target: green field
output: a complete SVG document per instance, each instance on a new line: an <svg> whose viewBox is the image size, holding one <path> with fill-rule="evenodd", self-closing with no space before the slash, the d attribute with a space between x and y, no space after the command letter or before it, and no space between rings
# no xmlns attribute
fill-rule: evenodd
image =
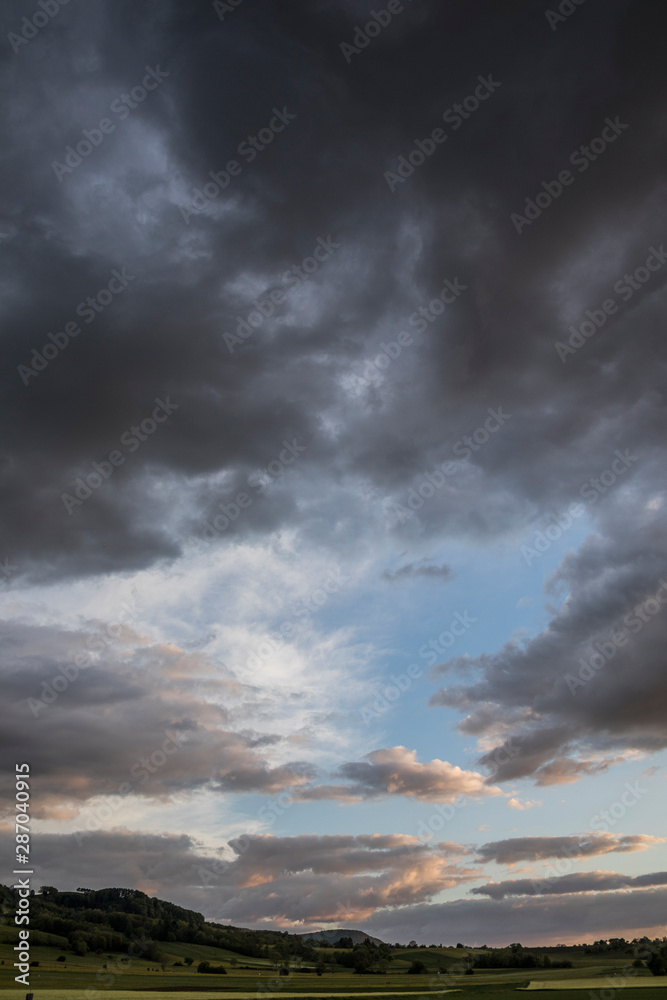
<svg viewBox="0 0 667 1000"><path fill-rule="evenodd" d="M602 987L610 987L622 985L620 979L627 980L627 988L667 988L667 977L661 978L631 977L618 974L618 981L612 976L606 977L602 985L599 979L587 978L573 979L567 982L567 990L581 990L585 989L594 990ZM533 991L538 990L554 990L560 988L558 982L540 981L532 981L525 989Z"/></svg>
<svg viewBox="0 0 667 1000"><path fill-rule="evenodd" d="M24 1000L27 992L35 993L35 1000L100 1000L110 992L113 1000L206 1000L266 1000L273 995L282 1000L381 997L403 997L408 1000L454 992L465 994L460 1000L500 1000L517 1000L516 991L549 990L549 1000L580 1000L586 988L594 995L590 1000L609 1000L623 988L626 1000L666 1000L667 979L653 978L646 968L629 970L634 956L625 952L585 955L582 949L552 949L551 960L566 959L572 962L572 969L477 969L472 976L462 973L467 955L490 954L482 949L428 948L403 948L395 950L385 972L361 976L342 966L328 966L321 977L311 968L292 967L288 976L278 976L274 964L267 959L251 958L220 948L189 943L160 943L163 959L161 963L125 955L89 953L78 957L60 939L45 937L50 945L31 945L30 958L40 964L30 968L30 987L17 987L14 978L16 931L12 926L0 925L0 989L7 1000ZM227 975L203 974L195 971L200 960L227 967ZM416 959L427 966L427 974L406 975L408 969ZM331 961L331 949L317 949L326 961ZM181 964L186 957L194 960L191 968ZM439 968L453 970L448 974L436 975ZM56 962L64 954L66 961Z"/></svg>
<svg viewBox="0 0 667 1000"><path fill-rule="evenodd" d="M457 990L442 991L428 987L429 977L411 990L359 990L358 977L356 988L333 992L328 991L320 985L324 975L317 984L298 992L293 992L291 984L285 991L271 990L273 994L287 1000L310 997L314 1000L321 1000L346 996L355 998L381 996L402 996L410 1000L416 995L437 997L446 992L459 992L469 995L470 1000L516 1000L516 991L522 987L517 983L506 983L501 986L481 983L463 985ZM219 984L201 987L199 980L196 985L174 984L168 989L145 989L141 990L121 989L113 991L113 1000L176 1000L180 997L195 1000L255 1000L266 996L265 990L250 987L250 982L245 990L231 989L221 989ZM105 994L105 989L97 990L93 987L81 988L72 985L64 989L31 989L35 994L35 1000L100 1000ZM587 987L578 986L573 989L559 989L556 981L548 986L551 1000L578 1000L576 989L588 988L594 990L609 989L611 984L606 978L586 979ZM664 1000L665 995L664 988L647 982L624 988L624 1000ZM25 1000L25 989L8 989L1 994L9 1000ZM633 992L639 986L639 992Z"/></svg>
<svg viewBox="0 0 667 1000"><path fill-rule="evenodd" d="M174 991L122 991L113 992L114 1000L174 1000ZM246 992L213 990L204 994L205 1000L251 1000L257 996L257 991ZM72 991L59 989L39 991L39 1000L71 1000L79 995ZM392 992L363 992L347 993L344 995L354 998L382 996L412 996L400 991ZM338 997L342 994L327 992L309 992L307 995L315 1000L328 1000ZM1 994L9 1000L24 1000L25 990L7 990ZM280 997L284 1000L293 1000L304 997L303 993L280 992ZM434 991L433 996L437 997L447 992L461 992L453 990Z"/></svg>
<svg viewBox="0 0 667 1000"><path fill-rule="evenodd" d="M323 976L295 971L281 978L273 971L237 970L226 975L203 975L186 968L162 969L136 959L126 968L106 959L107 970L101 969L99 956L68 957L67 968L58 967L51 961L30 970L30 992L35 992L35 1000L100 1000L105 993L113 992L113 1000L175 1000L174 993L190 1000L203 994L206 1000L224 996L229 1000L263 1000L272 994L288 1000L295 998L402 996L409 1000L417 995L437 996L455 990L469 995L472 1000L515 1000L517 990L549 989L549 1000L581 1000L581 988L596 992L629 982L622 990L642 1000L665 1000L666 981L650 976L629 977L620 965L588 967L586 979L582 979L581 970L539 970L540 979L531 981L523 970L491 970L468 976L463 975L438 977L434 975L407 976L404 969L381 975L359 976L345 971L325 972ZM8 1000L25 1000L26 988L16 989L11 966L0 967L0 988Z"/></svg>

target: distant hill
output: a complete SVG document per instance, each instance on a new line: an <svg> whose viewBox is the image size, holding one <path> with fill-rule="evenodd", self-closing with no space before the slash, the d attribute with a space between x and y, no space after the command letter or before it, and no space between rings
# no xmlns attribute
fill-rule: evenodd
<svg viewBox="0 0 667 1000"><path fill-rule="evenodd" d="M138 939L148 941L144 955L154 962L162 952L180 944L192 944L221 949L254 959L272 960L276 954L314 963L318 957L310 942L321 939L331 944L346 936L355 946L368 938L377 946L385 943L361 931L353 929L326 930L302 934L242 928L205 921L201 913L189 910L131 888L79 889L75 891L62 891L46 886L41 893L31 897L30 927L36 944L55 947L82 956L89 952L127 952L129 946ZM0 913L7 918L18 905L17 890L0 884Z"/></svg>
<svg viewBox="0 0 667 1000"><path fill-rule="evenodd" d="M368 933L352 929L336 929L332 930L324 930L300 934L299 937L306 941L323 940L333 944L341 938L346 937L352 940L353 945L361 943L368 938L372 942L378 945L385 943L381 939L374 937Z"/></svg>
<svg viewBox="0 0 667 1000"><path fill-rule="evenodd" d="M44 887L42 893L31 897L30 927L33 943L71 951L80 956L90 952L126 952L136 940L147 941L144 957L157 962L159 955L171 945L177 948L179 943L201 945L222 949L255 959L271 959L274 950L310 961L316 960L316 952L300 936L283 932L242 928L205 921L203 915L133 889L124 888L86 889L61 892L53 887ZM0 911L5 921L18 906L18 891L0 884Z"/></svg>

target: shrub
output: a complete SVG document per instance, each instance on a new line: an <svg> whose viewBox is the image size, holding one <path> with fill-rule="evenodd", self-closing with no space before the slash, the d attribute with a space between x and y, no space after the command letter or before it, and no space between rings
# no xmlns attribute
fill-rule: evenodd
<svg viewBox="0 0 667 1000"><path fill-rule="evenodd" d="M654 976L663 976L667 975L667 964L664 957L660 954L652 954L647 963L649 969Z"/></svg>
<svg viewBox="0 0 667 1000"><path fill-rule="evenodd" d="M223 966L211 966L210 962L206 961L203 961L199 963L197 970L199 973L218 974L226 974L228 970Z"/></svg>

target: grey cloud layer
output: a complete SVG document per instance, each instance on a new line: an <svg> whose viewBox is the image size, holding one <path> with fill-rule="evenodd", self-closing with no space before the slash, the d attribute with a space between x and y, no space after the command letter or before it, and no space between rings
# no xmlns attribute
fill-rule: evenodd
<svg viewBox="0 0 667 1000"><path fill-rule="evenodd" d="M129 570L176 558L240 492L250 499L213 543L296 525L303 542L358 550L393 532L400 540L529 538L626 449L636 458L619 483L588 502L599 531L561 570L571 598L541 637L479 659L480 681L435 696L467 713L461 730L478 736L504 718L521 749L497 777L534 776L543 784L572 780L632 751L665 747L665 683L662 662L667 616L657 616L574 698L563 678L667 572L664 493L664 270L655 273L565 365L553 347L663 240L661 94L667 72L656 44L665 14L655 5L614 0L601 18L590 9L578 11L576 31L550 32L537 5L521 16L489 6L482 21L468 3L423 2L348 65L338 49L358 15L303 3L248 6L222 25L209 5L163 4L158 22L142 9L95 0L83 14L71 7L0 67L4 82L22 96L12 121L14 157L3 160L0 207L7 280L3 411L11 429L2 446L0 548L18 569L8 582ZM486 72L502 84L438 152L391 194L381 174ZM607 115L620 116L629 128L520 236L509 217L598 130ZM61 183L50 166L144 74L146 64L161 66L165 80ZM179 209L271 118L275 106L297 116L208 206L185 222ZM124 454L125 462L69 514L62 501L165 396L179 406L167 422ZM25 385L18 370L71 320L83 330ZM387 514L452 458L455 471L403 524ZM222 338L279 288L286 296L233 354ZM137 276L87 325L77 306L106 286L115 267ZM433 301L445 278L463 281L467 290L432 323L417 311ZM340 247L303 280L288 276L329 233ZM499 404L511 417L486 444L461 444ZM287 440L306 450L273 481L252 475L276 462ZM373 363L403 329L414 337L387 366ZM433 570L409 564L389 575L395 584ZM20 21L22 6L12 1L2 11L9 30ZM534 722L514 724L518 705ZM548 141L533 123L551 122ZM637 679L629 697L624 678Z"/></svg>
<svg viewBox="0 0 667 1000"><path fill-rule="evenodd" d="M160 896L163 886L177 903L199 909L212 919L281 927L313 927L324 921L351 921L390 940L407 938L410 926L423 941L507 944L521 927L527 944L570 934L575 923L583 939L598 931L612 933L626 926L647 929L659 926L666 890L637 888L620 896L610 891L601 896L588 897L596 873L580 873L581 887L566 899L522 899L520 908L501 900L463 900L435 904L428 901L438 892L479 878L479 870L465 864L467 850L460 845L449 843L425 845L413 837L398 835L346 835L283 837L241 837L234 841L235 854L226 862L204 850L191 837L143 834L120 829L90 834L77 843L74 837L50 834L38 836L43 878L62 887L69 878L70 852L76 851L77 871L92 888L102 884L99 873L103 863L106 881L149 888ZM599 881L598 889L663 884L665 879L659 875L634 880L612 873L598 873L607 877Z"/></svg>
<svg viewBox="0 0 667 1000"><path fill-rule="evenodd" d="M336 483L369 482L381 500L404 501L410 484L450 455L455 442L476 429L489 406L503 405L513 418L460 472L406 531L491 538L566 500L618 444L635 446L645 461L658 442L664 407L659 316L664 277L659 274L577 358L562 366L552 343L664 234L663 217L651 199L662 182L656 123L665 68L656 47L663 11L614 0L601 22L589 11L579 12L576 32L552 34L537 6L525 16L485 7L484 30L470 4L427 2L410 11L348 66L338 49L359 15L300 2L247 7L221 25L209 5L164 4L159 21L143 10L96 0L84 15L70 8L1 68L5 81L23 95L13 123L15 157L3 162L3 228L9 291L3 392L14 433L5 446L5 515L0 543L29 575L75 575L142 566L175 555L223 501L233 500L253 470L271 461L283 438L307 442L308 452L288 488L253 504L228 534L267 531L298 519L304 533L318 535L334 510L344 537L383 523ZM622 114L630 130L520 237L508 219L577 146L597 133L607 114ZM59 496L112 450L161 392L181 407L171 422L144 444L85 505L68 516ZM491 70L502 86L393 196L381 176L453 104ZM77 304L107 284L112 268L126 266L137 279L26 386L16 370L76 313ZM50 168L144 73L147 62L169 75L62 184ZM276 105L298 116L205 210L185 223L179 210L232 157L240 143L267 123ZM254 299L282 286L288 299L231 355L221 337L252 311ZM381 382L350 389L346 381L405 327L416 334ZM469 290L423 333L409 318L456 275ZM331 232L342 249L290 292L283 276ZM603 269L585 263L610 241L609 203L632 220ZM21 5L11 1L2 11L9 31L21 19ZM552 122L548 143L530 123ZM564 299L560 289L573 269L578 278ZM405 405L417 383L420 399Z"/></svg>
<svg viewBox="0 0 667 1000"><path fill-rule="evenodd" d="M75 852L78 875L85 873L92 888L100 881L99 869L103 861L104 879L167 892L169 897L199 907L210 919L229 920L236 924L350 919L362 920L372 915L377 908L401 906L431 899L438 891L465 883L477 875L476 869L460 863L464 849L454 844L426 846L412 837L392 835L269 837L241 837L233 842L237 856L225 866L188 836L153 835L118 829L81 836L39 835L43 861L42 875L59 884L70 881L71 853Z"/></svg>
<svg viewBox="0 0 667 1000"><path fill-rule="evenodd" d="M661 506L653 509L646 500L636 522L626 521L627 507L622 501L613 502L601 519L600 533L589 536L577 552L568 554L551 583L552 594L565 591L569 596L544 631L526 642L510 641L496 653L458 662L471 681L453 684L432 696L431 705L452 705L466 715L458 726L463 733L493 737L498 733L520 751L493 773L493 782L532 776L541 785L566 783L603 769L634 751L652 752L667 746L666 716L667 690L663 653L667 624L667 552L660 524ZM481 758L481 764L497 759L499 745Z"/></svg>
<svg viewBox="0 0 667 1000"><path fill-rule="evenodd" d="M665 13L654 5L613 0L602 19L591 9L578 11L576 31L550 32L537 5L521 16L486 5L483 20L467 3L423 2L348 65L338 49L359 13L271 1L220 24L209 5L164 4L159 22L142 10L95 0L83 15L70 7L26 47L0 65L5 83L23 95L13 119L14 156L3 161L0 206L7 279L3 409L12 431L2 446L0 550L18 567L10 582L134 569L177 557L226 506L228 524L213 545L294 525L305 543L358 550L393 532L400 540L529 538L609 466L620 447L634 456L621 481L587 502L600 532L564 563L558 582L571 598L540 637L475 660L481 679L437 694L433 702L463 709L462 732L482 736L504 719L520 749L497 779L533 776L543 785L587 775L632 751L665 747L664 615L655 618L574 698L563 679L667 573L664 492L664 269L653 274L565 365L553 347L663 240L661 94L667 74L657 43ZM490 70L501 87L392 195L382 173ZM611 115L629 126L520 236L509 219ZM58 181L50 165L143 76L147 64L160 66L165 80L69 175ZM166 423L124 454L125 462L69 514L62 501L165 396L179 407ZM244 162L242 173L186 222L179 210L234 155ZM83 330L24 385L16 369L77 318ZM88 325L76 308L107 285L114 267L137 276ZM286 295L232 354L223 338L279 289ZM275 108L297 116L266 148L244 156L238 145L272 120ZM404 521L387 514L424 483L426 474L446 481ZM466 290L433 321L422 317L446 278L464 283ZM511 417L485 444L469 438L498 405ZM341 245L311 274L297 270L322 237ZM306 449L273 483L270 472L287 440ZM409 563L388 576L395 584L437 569ZM20 20L21 5L11 1L2 11L9 29ZM374 362L404 329L412 344L389 348L381 365ZM637 679L629 698L624 680L630 672ZM551 122L548 140L533 123ZM532 722L516 724L517 705ZM230 509L242 492L251 504ZM454 474L437 473L451 459Z"/></svg>
<svg viewBox="0 0 667 1000"><path fill-rule="evenodd" d="M257 692L227 676L198 653L185 653L171 645L151 644L130 632L123 644L102 631L64 632L53 626L40 627L6 622L2 624L3 644L7 652L1 673L8 696L3 706L2 744L6 752L29 761L41 777L41 794L36 811L61 810L66 803L74 810L96 795L134 794L162 798L203 787L226 791L262 791L270 793L306 781L315 771L305 762L269 763L272 744L282 743L279 736L229 728L238 710L257 699ZM91 649L90 640L97 643L96 661L81 669L68 684L62 684L77 657ZM167 756L162 747L170 739Z"/></svg>
<svg viewBox="0 0 667 1000"><path fill-rule="evenodd" d="M582 837L567 836L553 837L519 837L485 844L477 849L478 858L485 862L493 861L503 864L512 865L520 861L533 861L561 857L581 857L594 856L615 852L632 852L645 849L651 845L660 842L657 838L645 835L634 835L616 836L608 832L601 834L593 834Z"/></svg>
<svg viewBox="0 0 667 1000"><path fill-rule="evenodd" d="M417 761L416 751L399 746L372 751L364 761L350 762L341 765L338 772L341 777L349 780L349 784L331 785L296 790L296 796L301 799L348 798L368 799L389 794L410 796L424 801L451 802L463 795L480 796L491 794L500 794L498 789L488 786L482 773L465 770L446 761L436 760L424 763Z"/></svg>
<svg viewBox="0 0 667 1000"><path fill-rule="evenodd" d="M273 733L249 731L236 710L258 697L200 657L145 641L130 630L35 718L27 703L86 639L85 634L6 621L5 706L18 706L3 730L3 747L29 757L43 779L42 809L75 808L128 782L136 795L166 798L194 790L281 792L306 800L406 795L426 802L497 793L496 783L526 778L548 786L594 775L631 756L667 748L666 609L649 615L579 686L569 682L666 578L664 266L626 295L616 290L665 239L664 39L667 9L651 0L583 4L571 23L551 32L541 4L421 0L348 63L338 47L363 16L362 5L273 0L243 5L222 23L207 0L166 0L158 5L91 0L67 6L27 45L0 55L0 80L16 99L5 122L0 178L0 244L3 254L3 330L0 557L15 565L7 587L128 572L175 562L225 506L229 526L217 533L211 548L292 530L300 545L364 555L390 540L398 551L458 542L515 544L517 553L574 501L583 501L596 531L561 564L547 595L558 606L542 634L442 668L450 682L431 702L461 712L460 733L481 740L480 773L437 760L422 762L406 747L378 748L324 776ZM346 912L369 921L374 908L409 906L409 913L387 912L377 932L439 940L450 925L458 936L522 936L527 912L543 936L580 922L583 933L653 925L665 891L637 886L623 900L622 917L597 912L589 899L475 900L424 908L440 886L465 876L424 848L412 881L408 859L390 860L379 883L363 866L376 849L361 843L364 855ZM293 920L307 898L309 919L340 913L339 872L297 870L281 881L275 903L249 882L227 905L234 920ZM392 194L383 176L489 73L501 86ZM612 117L628 127L519 235L511 220ZM549 857L576 838L517 838L482 846L481 858L503 863ZM188 838L138 840L158 875L200 852ZM565 361L555 348L612 294L620 308ZM123 837L84 841L79 857L93 868L102 844L131 883L139 884L140 862L122 856ZM116 128L59 180L53 166L108 114ZM447 580L449 567L409 562L386 574L393 594L412 581ZM243 170L186 220L181 210L235 156ZM276 110L297 116L253 157L239 146L271 121ZM159 65L164 81L126 114L112 109L145 75ZM590 838L591 855L650 847L650 837ZM178 407L154 432L141 431L159 397ZM151 773L141 759L160 753L168 730L183 744ZM17 30L25 11L19 0L7 0L1 13L3 33ZM634 458L612 487L600 479L619 449ZM300 270L321 239L337 246L313 271ZM69 512L61 499L81 481L91 495ZM484 420L498 406L510 417L484 441ZM104 477L94 468L120 447L125 461ZM438 314L445 279L466 288ZM286 440L306 449L293 464L280 467ZM106 294L114 269L132 276L122 291ZM231 353L224 334L252 330ZM253 848L259 878L264 870L260 845Z"/></svg>
<svg viewBox="0 0 667 1000"><path fill-rule="evenodd" d="M472 894L481 895L500 900L508 897L530 895L558 895L584 892L618 890L667 884L667 871L637 876L627 876L616 872L596 871L594 872L578 872L558 877L509 880L501 882L493 882L471 889Z"/></svg>
<svg viewBox="0 0 667 1000"><path fill-rule="evenodd" d="M471 944L507 945L520 937L525 944L534 945L557 940L584 941L626 934L629 926L639 935L660 936L660 930L664 925L664 911L667 900L667 890L656 888L598 895L585 893L572 897L549 897L516 901L474 900L463 899L441 904L417 905L403 911L397 910L384 913L365 923L365 929L387 940L405 940L413 930L415 938L428 942L445 942L464 941Z"/></svg>
<svg viewBox="0 0 667 1000"><path fill-rule="evenodd" d="M332 776L346 783L327 785L319 768L306 761L284 760L290 741L276 734L251 731L239 722L272 694L240 683L201 653L186 653L171 644L152 643L125 625L117 638L103 624L79 631L7 621L0 628L6 655L0 671L7 697L3 705L2 747L28 761L41 775L41 797L36 809L59 811L65 801L74 810L96 795L134 795L163 798L203 788L219 792L260 792L272 795L290 788L296 800L336 799L351 800L389 796L407 796L427 801L453 801L463 794L480 797L500 794L486 783L484 774L438 760L419 762L415 751L400 746L372 751L365 760L343 763ZM170 741L166 758L162 743ZM75 670L77 661L88 665Z"/></svg>

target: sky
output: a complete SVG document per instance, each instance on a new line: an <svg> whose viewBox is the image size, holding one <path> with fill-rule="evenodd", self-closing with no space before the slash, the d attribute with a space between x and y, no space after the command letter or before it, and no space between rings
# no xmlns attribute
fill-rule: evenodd
<svg viewBox="0 0 667 1000"><path fill-rule="evenodd" d="M33 882L65 889L132 886L226 923L294 931L353 926L392 942L507 945L664 935L667 892L664 777L667 771L667 510L664 504L666 232L665 9L651 0L565 0L546 9L542 0L289 0L5 1L0 69L6 90L0 193L2 285L0 616L2 638L3 856L12 864L14 763L30 763Z"/></svg>

